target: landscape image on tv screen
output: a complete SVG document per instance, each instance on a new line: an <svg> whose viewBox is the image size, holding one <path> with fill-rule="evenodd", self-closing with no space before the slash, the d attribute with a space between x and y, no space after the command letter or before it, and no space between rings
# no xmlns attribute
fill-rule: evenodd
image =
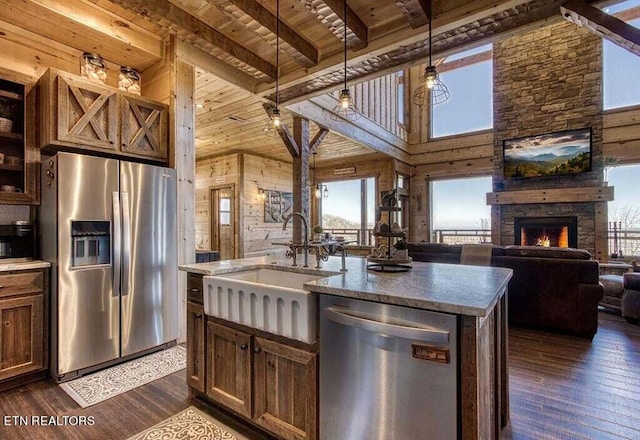
<svg viewBox="0 0 640 440"><path fill-rule="evenodd" d="M504 172L505 178L519 178L553 176L579 173L591 170L591 128L582 129L545 134L504 141Z"/></svg>

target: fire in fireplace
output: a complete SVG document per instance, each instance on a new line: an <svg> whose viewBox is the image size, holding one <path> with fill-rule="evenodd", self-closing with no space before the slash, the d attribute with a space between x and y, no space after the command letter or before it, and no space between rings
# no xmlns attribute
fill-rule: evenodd
<svg viewBox="0 0 640 440"><path fill-rule="evenodd" d="M577 247L577 217L521 217L515 218L514 225L514 239L516 245L538 246L551 247L569 247L573 248Z"/></svg>

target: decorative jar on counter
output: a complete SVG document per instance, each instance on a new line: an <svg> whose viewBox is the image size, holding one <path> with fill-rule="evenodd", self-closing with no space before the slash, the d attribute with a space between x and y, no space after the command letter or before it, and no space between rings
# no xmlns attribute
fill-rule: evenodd
<svg viewBox="0 0 640 440"><path fill-rule="evenodd" d="M81 58L81 76L90 80L104 84L107 82L107 68L104 60L99 54L84 52Z"/></svg>
<svg viewBox="0 0 640 440"><path fill-rule="evenodd" d="M118 88L119 90L138 95L141 95L140 75L138 71L134 69L127 66L121 66L118 78Z"/></svg>

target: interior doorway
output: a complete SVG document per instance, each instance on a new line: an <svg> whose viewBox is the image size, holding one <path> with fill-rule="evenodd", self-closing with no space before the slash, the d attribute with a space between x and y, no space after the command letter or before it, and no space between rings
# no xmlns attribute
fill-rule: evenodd
<svg viewBox="0 0 640 440"><path fill-rule="evenodd" d="M237 221L235 213L235 190L234 185L224 185L210 188L211 212L211 244L212 250L217 250L220 254L221 260L234 259L236 256L236 225Z"/></svg>

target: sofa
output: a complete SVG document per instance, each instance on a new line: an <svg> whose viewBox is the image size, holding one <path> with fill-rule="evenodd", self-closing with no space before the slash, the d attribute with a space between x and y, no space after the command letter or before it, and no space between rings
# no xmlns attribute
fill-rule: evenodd
<svg viewBox="0 0 640 440"><path fill-rule="evenodd" d="M569 333L591 339L596 334L598 326L598 304L603 296L603 288L599 281L599 263L586 251L578 249L523 246L498 246L492 245L491 266L510 268L514 272L508 286L508 309L509 323L516 326L522 326ZM452 245L432 243L408 243L409 255L416 261L459 264L463 245Z"/></svg>

